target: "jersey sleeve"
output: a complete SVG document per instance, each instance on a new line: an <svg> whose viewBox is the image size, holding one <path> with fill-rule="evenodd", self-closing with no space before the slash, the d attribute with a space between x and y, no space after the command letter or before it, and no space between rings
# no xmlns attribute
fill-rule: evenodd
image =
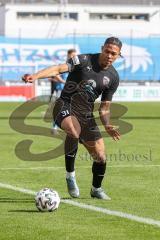
<svg viewBox="0 0 160 240"><path fill-rule="evenodd" d="M114 80L109 88L107 88L102 92L101 101L112 101L112 98L117 89L119 85L119 76L117 75L114 79Z"/></svg>
<svg viewBox="0 0 160 240"><path fill-rule="evenodd" d="M87 58L83 56L85 55L80 54L82 55L77 55L72 58L71 58L67 60L67 64L69 69L69 72L71 72L82 69L82 67L86 64L86 60Z"/></svg>

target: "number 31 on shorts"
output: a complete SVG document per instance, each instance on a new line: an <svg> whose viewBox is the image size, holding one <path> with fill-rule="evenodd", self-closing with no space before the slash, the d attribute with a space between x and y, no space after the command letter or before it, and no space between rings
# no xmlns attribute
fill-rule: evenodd
<svg viewBox="0 0 160 240"><path fill-rule="evenodd" d="M61 113L64 118L66 116L69 115L69 111L67 110L63 111Z"/></svg>

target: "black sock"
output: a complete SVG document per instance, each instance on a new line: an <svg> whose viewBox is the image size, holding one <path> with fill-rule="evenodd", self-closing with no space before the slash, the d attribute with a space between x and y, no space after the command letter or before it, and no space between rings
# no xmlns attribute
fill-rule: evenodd
<svg viewBox="0 0 160 240"><path fill-rule="evenodd" d="M78 139L72 138L68 136L67 135L65 142L65 163L66 171L69 172L73 172L74 170L75 161L76 155L78 148Z"/></svg>
<svg viewBox="0 0 160 240"><path fill-rule="evenodd" d="M93 179L92 183L93 187L97 188L101 187L102 181L103 180L106 168L106 163L98 162L93 162L93 163L92 167Z"/></svg>

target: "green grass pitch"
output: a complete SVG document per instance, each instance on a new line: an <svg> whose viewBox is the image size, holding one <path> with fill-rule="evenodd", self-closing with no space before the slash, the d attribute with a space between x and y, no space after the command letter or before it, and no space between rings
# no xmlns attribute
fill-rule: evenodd
<svg viewBox="0 0 160 240"><path fill-rule="evenodd" d="M107 173L102 187L107 190L108 194L112 199L110 202L92 199L89 194L91 185L91 166L92 162L89 158L84 147L80 145L76 162L77 181L80 188L80 198L74 201L85 204L130 214L145 218L149 218L160 221L160 150L159 145L160 113L159 109L160 103L144 103L121 103L129 109L122 118L133 125L133 130L127 134L122 135L120 142L115 142L110 138L105 138L105 144L108 155L108 162ZM41 213L37 211L34 202L34 197L31 195L3 188L0 188L0 240L94 240L143 240L156 240L160 239L160 227L110 215L62 203L56 212L48 213ZM64 159L63 154L59 157L55 159L53 158L47 161L30 161L19 159L15 153L15 147L18 142L27 139L33 140L30 151L35 154L41 153L42 154L57 147L62 142L54 137L28 135L17 132L12 129L9 124L9 117L14 109L21 104L18 103L0 103L0 183L7 184L36 191L44 187L49 187L57 190L62 199L70 199L66 189L65 178ZM36 126L42 126L50 129L51 123L43 122L42 117L44 111L46 111L46 105L45 105L34 110L30 117L26 120L26 124Z"/></svg>

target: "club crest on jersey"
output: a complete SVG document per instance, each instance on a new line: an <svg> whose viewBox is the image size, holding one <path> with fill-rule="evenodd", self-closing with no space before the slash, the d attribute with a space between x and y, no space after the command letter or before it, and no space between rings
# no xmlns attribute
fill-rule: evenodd
<svg viewBox="0 0 160 240"><path fill-rule="evenodd" d="M103 84L104 86L108 86L108 85L110 81L110 79L106 76L104 76L103 79Z"/></svg>
<svg viewBox="0 0 160 240"><path fill-rule="evenodd" d="M72 59L73 63L73 65L79 65L80 64L79 57L78 56L74 56Z"/></svg>
<svg viewBox="0 0 160 240"><path fill-rule="evenodd" d="M94 88L96 88L96 81L92 79L90 79L87 81L89 84L90 85Z"/></svg>

